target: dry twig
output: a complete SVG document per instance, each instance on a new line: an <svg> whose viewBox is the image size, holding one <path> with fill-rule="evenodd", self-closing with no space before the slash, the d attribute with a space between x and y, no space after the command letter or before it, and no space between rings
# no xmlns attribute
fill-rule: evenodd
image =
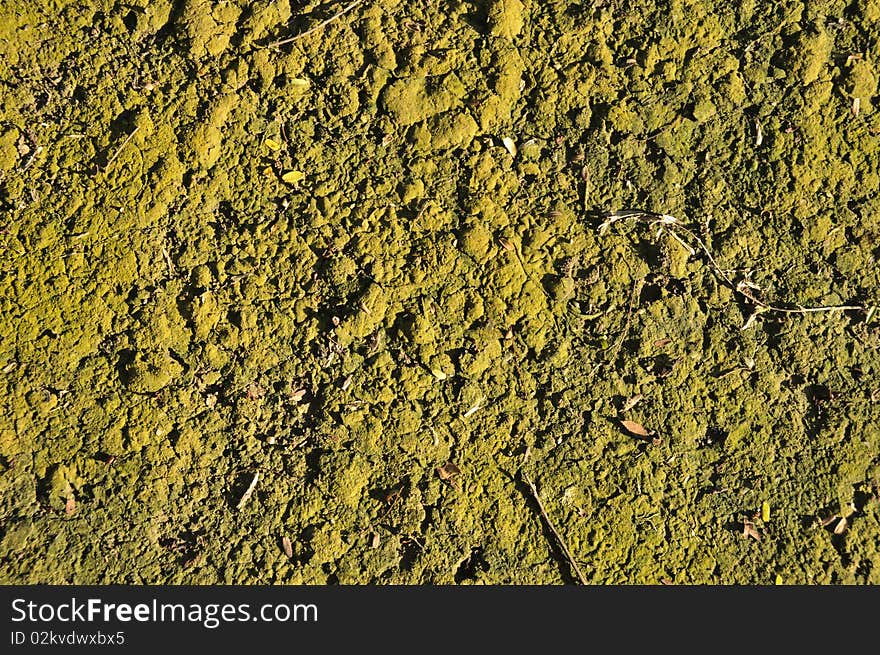
<svg viewBox="0 0 880 655"><path fill-rule="evenodd" d="M565 540L555 527L546 511L536 488L529 475L523 470L522 475L529 489L531 494L537 505L542 518L546 525L557 541L569 565L581 584L586 586L588 583L572 554Z"/></svg>

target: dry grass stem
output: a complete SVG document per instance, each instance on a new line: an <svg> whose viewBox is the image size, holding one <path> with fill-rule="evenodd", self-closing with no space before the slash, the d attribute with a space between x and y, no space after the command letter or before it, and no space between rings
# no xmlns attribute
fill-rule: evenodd
<svg viewBox="0 0 880 655"><path fill-rule="evenodd" d="M277 40L268 44L268 47L276 47L290 43L300 39L323 28L334 21L346 14L363 2L363 0L354 0L334 15L302 33L283 39Z"/></svg>
<svg viewBox="0 0 880 655"><path fill-rule="evenodd" d="M695 249L677 233L685 234L691 241L696 243L706 256L713 272L725 285L756 306L760 312L772 312L788 314L803 314L848 311L862 311L866 309L864 306L852 305L820 306L814 307L784 307L766 302L758 298L750 291L752 287L745 282L735 283L717 263L710 250L699 236L685 226L674 216L638 210L625 210L608 213L606 219L599 227L600 235L606 233L611 225L620 222L635 221L666 228L668 232L692 254L696 254Z"/></svg>

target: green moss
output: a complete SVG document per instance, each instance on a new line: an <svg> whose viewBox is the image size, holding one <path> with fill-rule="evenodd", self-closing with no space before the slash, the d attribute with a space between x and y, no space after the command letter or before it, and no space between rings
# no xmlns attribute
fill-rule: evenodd
<svg viewBox="0 0 880 655"><path fill-rule="evenodd" d="M241 13L237 3L231 2L213 3L208 0L185 0L180 11L178 22L188 38L190 51L194 57L199 58L207 56L216 57L222 53L229 45L230 39L234 32L236 21Z"/></svg>
<svg viewBox="0 0 880 655"><path fill-rule="evenodd" d="M124 383L127 388L136 393L154 393L159 391L170 384L182 369L179 363L166 352L151 352L138 353L132 361L126 364L124 371Z"/></svg>
<svg viewBox="0 0 880 655"><path fill-rule="evenodd" d="M10 128L5 130L0 136L0 171L7 172L11 171L18 162L19 156L17 145L20 137L17 129Z"/></svg>
<svg viewBox="0 0 880 655"><path fill-rule="evenodd" d="M489 4L487 21L490 35L511 39L519 35L523 28L524 22L524 6L521 0L492 0Z"/></svg>
<svg viewBox="0 0 880 655"><path fill-rule="evenodd" d="M397 80L389 85L383 93L382 100L385 109L399 125L407 126L451 109L460 103L464 96L466 90L456 75L450 74L440 78L412 77Z"/></svg>
<svg viewBox="0 0 880 655"><path fill-rule="evenodd" d="M803 85L809 85L816 81L830 63L833 44L833 37L823 28L815 30L801 32L797 40L797 44L790 54L791 71Z"/></svg>
<svg viewBox="0 0 880 655"><path fill-rule="evenodd" d="M99 3L94 12L68 0L45 5L13 0L0 8L0 188L0 371L0 504L2 581L14 583L248 583L545 584L571 581L568 565L515 481L526 471L591 583L764 583L777 572L791 584L870 584L877 580L878 415L871 401L880 323L860 311L787 314L760 312L713 271L697 236L729 278L786 307L877 303L878 153L876 1L686 2L609 3L365 3L293 43L267 48L268 42L305 32L328 16L281 0ZM692 253L661 225L621 220L600 232L605 212L628 207L673 214ZM619 427L621 418L640 422L657 440L637 439ZM833 514L849 521L842 536L821 524ZM753 521L762 540L743 536L744 521ZM241 498L257 471L260 480L246 503ZM769 522L756 517L765 501L773 508ZM281 181L293 169L304 176L297 185ZM515 158L500 143L506 136L518 144ZM101 558L101 544L113 542L113 559ZM292 559L278 544L291 539Z"/></svg>
<svg viewBox="0 0 880 655"><path fill-rule="evenodd" d="M430 118L415 129L413 138L418 149L427 150L443 150L468 146L477 134L479 129L476 122L469 113L448 113Z"/></svg>
<svg viewBox="0 0 880 655"><path fill-rule="evenodd" d="M481 223L476 223L466 228L461 235L461 247L463 251L478 261L485 261L489 254L492 236L486 227Z"/></svg>
<svg viewBox="0 0 880 655"><path fill-rule="evenodd" d="M852 98L859 98L860 108L870 112L873 107L872 99L878 94L878 75L872 62L864 59L856 59L846 71L845 88Z"/></svg>

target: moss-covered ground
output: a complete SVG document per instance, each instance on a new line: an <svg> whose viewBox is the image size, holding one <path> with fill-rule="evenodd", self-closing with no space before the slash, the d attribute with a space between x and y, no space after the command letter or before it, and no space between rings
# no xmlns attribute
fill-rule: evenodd
<svg viewBox="0 0 880 655"><path fill-rule="evenodd" d="M4 0L0 19L0 583L533 583L588 583L870 584L880 580L880 321L880 124L880 0L365 0L316 30L348 3L328 0ZM687 231L623 219L600 231L608 213L624 208L673 215ZM736 288L785 309L847 305L858 309L809 313L765 311Z"/></svg>

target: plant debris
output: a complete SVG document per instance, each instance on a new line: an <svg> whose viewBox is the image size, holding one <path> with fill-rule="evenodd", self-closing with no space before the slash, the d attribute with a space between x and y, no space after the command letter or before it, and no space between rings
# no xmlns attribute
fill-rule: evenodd
<svg viewBox="0 0 880 655"><path fill-rule="evenodd" d="M654 431L648 429L635 421L625 420L620 420L620 425L629 433L634 436L649 438L655 434Z"/></svg>
<svg viewBox="0 0 880 655"><path fill-rule="evenodd" d="M454 487L457 485L456 479L461 473L461 472L458 466L451 462L448 462L443 465L434 469L440 479Z"/></svg>

